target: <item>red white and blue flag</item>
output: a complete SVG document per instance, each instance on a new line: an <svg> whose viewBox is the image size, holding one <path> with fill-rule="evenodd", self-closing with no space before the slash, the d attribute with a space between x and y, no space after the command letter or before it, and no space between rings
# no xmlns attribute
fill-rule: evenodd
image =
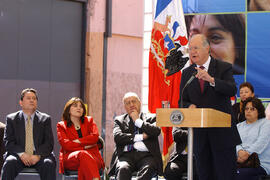
<svg viewBox="0 0 270 180"><path fill-rule="evenodd" d="M151 45L149 55L149 87L148 108L151 113L155 113L157 108L161 108L161 102L165 100L170 101L170 107L174 108L178 107L179 93L181 74L181 70L186 61L179 63L182 58L186 55L188 41L187 38L186 28L182 4L181 0L157 0L154 19L151 40ZM168 128L162 127L163 139L163 166L165 167L169 159L170 151L173 147L172 128ZM180 64L180 69L176 70ZM168 70L167 65L171 67Z"/></svg>

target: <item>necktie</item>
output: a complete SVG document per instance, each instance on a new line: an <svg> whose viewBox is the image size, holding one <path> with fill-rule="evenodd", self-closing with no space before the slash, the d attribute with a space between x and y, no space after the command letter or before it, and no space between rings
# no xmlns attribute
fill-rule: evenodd
<svg viewBox="0 0 270 180"><path fill-rule="evenodd" d="M188 152L188 146L186 146L185 151L187 154Z"/></svg>
<svg viewBox="0 0 270 180"><path fill-rule="evenodd" d="M33 154L33 130L31 121L31 117L29 115L28 117L25 130L26 135L25 138L25 152L29 154Z"/></svg>
<svg viewBox="0 0 270 180"><path fill-rule="evenodd" d="M199 78L200 88L202 93L203 93L204 87L204 80L200 79ZM204 66L200 66L200 67L203 71L204 67Z"/></svg>
<svg viewBox="0 0 270 180"><path fill-rule="evenodd" d="M134 148L133 144L129 144L127 147L127 151L129 151L129 152L133 150ZM139 130L139 128L135 126L135 129L134 133L135 135L138 134Z"/></svg>

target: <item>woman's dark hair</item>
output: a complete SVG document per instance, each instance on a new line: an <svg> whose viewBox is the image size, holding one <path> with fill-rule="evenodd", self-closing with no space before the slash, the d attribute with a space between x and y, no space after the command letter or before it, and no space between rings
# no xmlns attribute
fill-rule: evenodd
<svg viewBox="0 0 270 180"><path fill-rule="evenodd" d="M247 104L250 102L251 102L253 107L257 109L258 113L258 119L265 118L265 108L262 103L261 100L255 97L251 97L247 98L244 102L243 107L245 109Z"/></svg>
<svg viewBox="0 0 270 180"><path fill-rule="evenodd" d="M247 82L242 83L239 87L239 90L244 87L246 87L250 89L253 94L254 92L254 88L251 83Z"/></svg>
<svg viewBox="0 0 270 180"><path fill-rule="evenodd" d="M224 28L226 30L232 33L236 51L236 58L233 65L233 73L236 74L243 74L245 69L245 16L242 14L219 14L217 15L207 15L210 16L214 16L217 20ZM187 32L190 32L190 27L192 20L195 15L186 15L185 18L187 30Z"/></svg>
<svg viewBox="0 0 270 180"><path fill-rule="evenodd" d="M86 110L85 106L83 102L80 98L76 97L72 97L65 105L64 110L62 115L62 119L63 121L67 121L67 125L69 128L72 124L72 122L70 118L70 107L74 104L80 102L82 106L83 110L83 113L80 119L81 123L84 123L84 118L86 114Z"/></svg>
<svg viewBox="0 0 270 180"><path fill-rule="evenodd" d="M248 10L250 10L250 0L247 0Z"/></svg>
<svg viewBox="0 0 270 180"><path fill-rule="evenodd" d="M244 73L245 63L245 18L243 14L231 14L229 15L214 15L216 18L225 29L232 33L236 50L236 58L233 65L234 71L237 74L242 74Z"/></svg>

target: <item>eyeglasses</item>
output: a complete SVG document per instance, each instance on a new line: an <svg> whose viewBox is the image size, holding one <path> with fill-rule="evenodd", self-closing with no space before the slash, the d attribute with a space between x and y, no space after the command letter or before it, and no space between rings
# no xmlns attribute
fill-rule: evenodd
<svg viewBox="0 0 270 180"><path fill-rule="evenodd" d="M246 107L245 110L246 111L250 110L251 111L255 111L257 109L254 107Z"/></svg>
<svg viewBox="0 0 270 180"><path fill-rule="evenodd" d="M201 48L196 46L194 47L189 47L188 50L189 52L193 51L197 51Z"/></svg>

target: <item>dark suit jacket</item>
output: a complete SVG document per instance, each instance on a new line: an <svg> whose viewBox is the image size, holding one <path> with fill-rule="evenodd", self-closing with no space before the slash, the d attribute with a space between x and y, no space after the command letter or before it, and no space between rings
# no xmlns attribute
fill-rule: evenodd
<svg viewBox="0 0 270 180"><path fill-rule="evenodd" d="M184 128L174 127L173 130L173 138L176 144L176 146L175 150L170 156L170 162L172 162L177 158L183 155L182 154L182 153L185 149L187 145L187 141L188 131Z"/></svg>
<svg viewBox="0 0 270 180"><path fill-rule="evenodd" d="M204 83L204 90L202 94L200 88L199 80L196 78L188 85L183 92L183 88L186 83L191 76L194 71L196 71L195 66L197 65L193 65L184 70L182 74L180 89L180 98L182 94L184 108L185 107L189 107L189 105L194 104L199 108L211 108L227 113L232 114L232 108L231 104L230 97L236 94L237 90L233 76L232 69L232 65L226 62L218 60L211 58L208 70L209 75L215 78L215 86L213 87L207 82ZM235 120L233 115L232 118L231 128L208 128L203 131L208 131L209 135L207 137L211 144L214 143L216 147L220 148L231 147L241 143L241 140L237 130ZM204 139L200 135L200 131L203 129L194 129L194 148L200 148L200 143L202 146ZM180 99L179 101L179 107L180 105Z"/></svg>
<svg viewBox="0 0 270 180"><path fill-rule="evenodd" d="M147 139L143 141L146 146L151 154L153 155L154 159L158 165L158 172L161 176L162 174L162 160L159 146L158 137L159 136L161 131L160 128L155 125L156 119L155 115L147 113L141 113L141 117L140 117L144 122L141 128L140 129L140 133L145 133L149 136L148 137ZM114 121L114 128L113 132L114 136L114 140L116 145L116 153L115 153L119 158L123 153L124 147L129 144L133 144L134 142L133 140L135 135L134 134L134 126L130 124L134 122L129 118L128 114L124 114L116 117ZM116 161L115 161L113 166L115 165Z"/></svg>
<svg viewBox="0 0 270 180"><path fill-rule="evenodd" d="M238 123L242 122L246 120L245 117L245 115L243 111L241 113L240 110L240 103L236 103L232 106L233 114L234 118L236 119L236 123Z"/></svg>
<svg viewBox="0 0 270 180"><path fill-rule="evenodd" d="M4 141L6 149L6 157L10 154L17 156L17 153L25 152L25 122L22 111L20 111L7 115L6 120L6 127L4 135ZM41 155L41 157L46 157L52 154L54 144L54 140L51 125L51 119L49 115L36 111L35 114L33 122L33 135L35 150L34 154L39 155Z"/></svg>

